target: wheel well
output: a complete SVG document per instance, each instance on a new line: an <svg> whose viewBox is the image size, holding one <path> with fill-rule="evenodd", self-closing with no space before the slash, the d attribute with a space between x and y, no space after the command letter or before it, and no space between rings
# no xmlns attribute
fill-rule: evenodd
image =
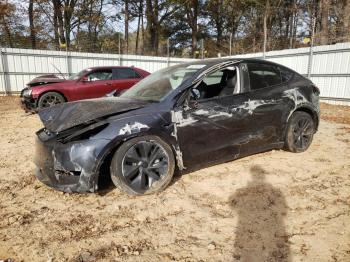
<svg viewBox="0 0 350 262"><path fill-rule="evenodd" d="M97 180L98 184L98 189L106 189L112 182L110 174L110 167L112 159L115 153L122 143L120 143L118 144L111 149L103 159L101 164L98 170L98 176Z"/></svg>
<svg viewBox="0 0 350 262"><path fill-rule="evenodd" d="M40 94L38 98L37 99L37 107L38 105L39 99L45 94L50 92L54 92L60 94L64 99L66 103L68 101L66 97L62 92L54 90L49 90L47 91L43 92L45 93Z"/></svg>
<svg viewBox="0 0 350 262"><path fill-rule="evenodd" d="M315 128L317 131L319 122L318 116L314 111L309 108L305 107L299 107L301 108L297 108L294 112L300 111L303 112L307 113L311 116L313 120L315 125Z"/></svg>

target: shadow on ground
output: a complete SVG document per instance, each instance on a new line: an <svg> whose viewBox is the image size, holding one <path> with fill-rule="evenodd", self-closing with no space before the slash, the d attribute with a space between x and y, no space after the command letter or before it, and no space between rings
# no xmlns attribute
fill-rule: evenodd
<svg viewBox="0 0 350 262"><path fill-rule="evenodd" d="M231 207L237 212L238 218L238 222L235 234L234 251L234 259L241 261L248 261L252 262L257 261L291 261L290 248L284 222L287 207L284 195L279 189L266 182L265 177L268 173L264 169L257 165L250 168L251 177L251 181L244 187L237 190L231 197Z"/></svg>

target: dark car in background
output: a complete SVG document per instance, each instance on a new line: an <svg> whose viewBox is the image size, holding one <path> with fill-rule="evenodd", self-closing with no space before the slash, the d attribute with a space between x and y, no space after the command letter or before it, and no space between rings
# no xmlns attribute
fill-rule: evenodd
<svg viewBox="0 0 350 262"><path fill-rule="evenodd" d="M98 189L99 183L105 176L110 177L115 185L123 191L130 194L147 194L160 191L170 183L175 169L189 171L268 150L284 148L292 152L303 152L309 147L319 124L319 89L308 79L288 68L271 62L252 59L210 59L176 65L157 72L144 79L118 97L112 97L79 101L56 106L38 112L45 127L37 132L36 153L37 178L47 185L66 192L93 192Z"/></svg>
<svg viewBox="0 0 350 262"><path fill-rule="evenodd" d="M21 92L21 97L22 107L27 111L34 111L38 109L49 107L61 103L85 99L96 98L104 96L112 92L120 93L129 88L142 79L151 73L136 67L129 67L111 66L109 67L93 67L85 69L66 80L52 76L50 77L41 77L30 82L28 87L24 88Z"/></svg>

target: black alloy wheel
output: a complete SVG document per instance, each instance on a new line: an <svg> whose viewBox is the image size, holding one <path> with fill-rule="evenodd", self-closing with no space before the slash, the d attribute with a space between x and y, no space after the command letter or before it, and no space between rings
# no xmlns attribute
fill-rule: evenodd
<svg viewBox="0 0 350 262"><path fill-rule="evenodd" d="M310 145L312 141L315 130L314 122L310 114L300 111L296 111L291 117L288 127L286 141L286 146L290 151L295 152L303 152L307 150Z"/></svg>
<svg viewBox="0 0 350 262"><path fill-rule="evenodd" d="M46 108L59 104L64 103L65 101L64 97L60 94L56 92L49 92L44 94L39 98L38 105L39 108Z"/></svg>
<svg viewBox="0 0 350 262"><path fill-rule="evenodd" d="M171 180L174 170L174 166L175 162L171 148L167 144L157 137L150 137L153 139L138 138L132 139L121 146L117 151L112 161L111 168L111 177L114 184L124 191L131 194L147 194L159 191L167 186Z"/></svg>

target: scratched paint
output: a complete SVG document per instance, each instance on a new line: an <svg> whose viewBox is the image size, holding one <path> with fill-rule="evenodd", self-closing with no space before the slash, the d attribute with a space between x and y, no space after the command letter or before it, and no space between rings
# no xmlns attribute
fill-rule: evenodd
<svg viewBox="0 0 350 262"><path fill-rule="evenodd" d="M119 134L120 135L131 135L129 134L140 132L141 129L149 129L149 126L146 125L141 123L136 122L132 124L127 124L122 128L120 129Z"/></svg>

